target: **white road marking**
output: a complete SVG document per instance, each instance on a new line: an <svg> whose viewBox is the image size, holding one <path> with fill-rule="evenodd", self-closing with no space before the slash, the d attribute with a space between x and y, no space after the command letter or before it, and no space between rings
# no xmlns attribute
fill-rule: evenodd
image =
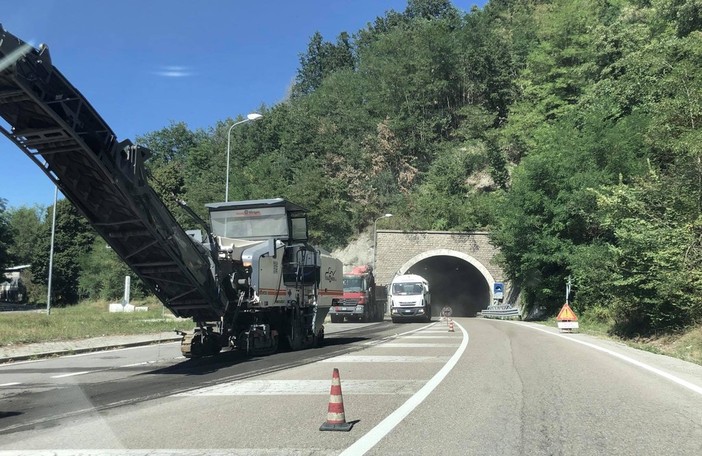
<svg viewBox="0 0 702 456"><path fill-rule="evenodd" d="M6 387L19 385L22 383L18 382L12 382L8 383L0 384L0 387Z"/></svg>
<svg viewBox="0 0 702 456"><path fill-rule="evenodd" d="M64 374L53 376L52 376L49 378L57 379L69 377L74 376L81 375L93 372L95 371L80 371L82 372L77 372Z"/></svg>
<svg viewBox="0 0 702 456"><path fill-rule="evenodd" d="M440 339L453 338L457 338L457 336L453 333L446 333L446 335L444 336L429 336L415 335L403 336L400 338L405 339Z"/></svg>
<svg viewBox="0 0 702 456"><path fill-rule="evenodd" d="M553 332L527 324L516 322L506 321L506 322L525 327L574 342L608 354L626 362L632 364L659 376L663 377L698 394L702 395L702 387L689 382L669 373L614 351L562 334Z"/></svg>
<svg viewBox="0 0 702 456"><path fill-rule="evenodd" d="M320 363L412 363L435 362L439 362L443 363L447 361L449 357L443 356L411 356L359 355L343 355L323 360Z"/></svg>
<svg viewBox="0 0 702 456"><path fill-rule="evenodd" d="M378 346L378 348L429 348L440 347L444 348L451 347L457 348L459 344L439 343L409 343L393 342L389 342Z"/></svg>
<svg viewBox="0 0 702 456"><path fill-rule="evenodd" d="M142 366L153 364L159 362L157 361L143 361L145 362L141 362L130 364L120 366L120 368L126 368Z"/></svg>
<svg viewBox="0 0 702 456"><path fill-rule="evenodd" d="M411 397L402 405L367 433L341 453L340 456L354 456L363 455L372 448L385 436L390 432L406 417L429 396L430 393L439 385L455 366L467 347L469 340L468 334L464 328L459 324L455 323L456 327L460 329L463 335L463 339L460 346L446 364L416 393Z"/></svg>
<svg viewBox="0 0 702 456"><path fill-rule="evenodd" d="M221 384L176 394L175 397L205 396L255 396L278 395L328 395L330 391L330 380L266 380L236 381L225 384ZM391 395L400 394L409 395L414 393L424 384L424 380L341 380L342 391L343 395Z"/></svg>

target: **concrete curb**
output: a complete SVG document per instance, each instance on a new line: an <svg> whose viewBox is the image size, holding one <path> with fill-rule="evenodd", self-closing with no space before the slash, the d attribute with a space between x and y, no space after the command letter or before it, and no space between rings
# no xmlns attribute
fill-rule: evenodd
<svg viewBox="0 0 702 456"><path fill-rule="evenodd" d="M150 345L155 345L165 343L177 342L181 340L183 336L172 336L168 337L163 337L156 339L150 339L133 342L127 342L115 343L85 347L81 347L33 353L25 353L0 357L0 364L4 364L14 362L55 357L78 354L110 350L122 348L126 348Z"/></svg>

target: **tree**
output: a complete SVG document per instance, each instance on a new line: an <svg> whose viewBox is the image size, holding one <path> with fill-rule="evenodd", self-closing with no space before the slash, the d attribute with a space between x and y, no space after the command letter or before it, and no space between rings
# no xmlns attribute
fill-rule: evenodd
<svg viewBox="0 0 702 456"><path fill-rule="evenodd" d="M79 297L80 258L89 253L94 240L95 234L85 219L67 199L57 201L56 223L52 279L52 298L55 303L60 306L78 303ZM43 284L47 284L50 252L51 231L52 217L46 217L42 227L43 235L37 244L31 269L34 281ZM49 208L49 214L54 209Z"/></svg>
<svg viewBox="0 0 702 456"><path fill-rule="evenodd" d="M9 264L11 260L9 250L13 240L13 234L8 221L8 215L6 211L6 200L0 197L0 272L4 270Z"/></svg>
<svg viewBox="0 0 702 456"><path fill-rule="evenodd" d="M36 205L32 207L22 207L8 211L9 226L12 232L13 241L9 249L9 255L14 263L18 265L23 264L31 264L33 261L34 250L42 235L42 225L45 215L45 208L41 206Z"/></svg>
<svg viewBox="0 0 702 456"><path fill-rule="evenodd" d="M326 77L339 70L354 69L354 57L348 33L342 32L337 39L336 45L325 41L319 32L315 32L309 41L307 52L300 56L300 67L298 71L293 92L294 97L310 94L318 88Z"/></svg>
<svg viewBox="0 0 702 456"><path fill-rule="evenodd" d="M79 294L81 299L101 300L116 300L123 296L125 276L131 276L131 297L145 296L146 290L143 284L133 272L129 270L124 263L106 243L102 238L96 237L88 254L84 255L79 259L81 270L79 281Z"/></svg>
<svg viewBox="0 0 702 456"><path fill-rule="evenodd" d="M404 14L410 19L415 19L419 18L428 19L455 19L457 16L457 11L452 5L450 0L408 0L408 4Z"/></svg>

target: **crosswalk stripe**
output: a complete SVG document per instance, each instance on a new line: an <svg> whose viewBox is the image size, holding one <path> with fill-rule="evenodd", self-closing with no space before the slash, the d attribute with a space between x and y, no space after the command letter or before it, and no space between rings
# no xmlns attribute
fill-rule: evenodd
<svg viewBox="0 0 702 456"><path fill-rule="evenodd" d="M407 356L373 355L343 355L319 361L322 363L420 363L429 362L444 363L450 358L447 356Z"/></svg>
<svg viewBox="0 0 702 456"><path fill-rule="evenodd" d="M446 348L457 348L460 344L438 343L408 343L394 342L390 342L376 346L379 348L439 348L437 347Z"/></svg>
<svg viewBox="0 0 702 456"><path fill-rule="evenodd" d="M403 336L399 338L402 339L441 339L452 338L456 340L456 341L460 343L461 339L460 333L459 335L455 335L455 333L449 333L447 332L445 336L436 336L428 335L430 336L414 335Z"/></svg>
<svg viewBox="0 0 702 456"><path fill-rule="evenodd" d="M216 385L176 394L175 397L209 396L255 396L278 395L328 395L330 390L330 380L263 380L237 381ZM424 385L425 380L342 380L343 395L391 395L398 394L411 395Z"/></svg>

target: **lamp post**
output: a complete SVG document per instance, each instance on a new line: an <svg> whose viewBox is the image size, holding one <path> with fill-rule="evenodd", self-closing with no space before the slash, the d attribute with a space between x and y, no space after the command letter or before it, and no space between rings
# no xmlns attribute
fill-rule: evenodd
<svg viewBox="0 0 702 456"><path fill-rule="evenodd" d="M261 119L263 116L257 113L249 113L246 119L234 123L229 127L228 131L226 167L226 173L225 196L225 202L228 202L229 178L230 151L231 132L234 127L241 124Z"/></svg>
<svg viewBox="0 0 702 456"><path fill-rule="evenodd" d="M374 237L373 258L373 262L372 266L375 275L376 264L377 254L377 221L381 220L382 219L392 217L393 215L389 213L387 213L382 216L374 220Z"/></svg>
<svg viewBox="0 0 702 456"><path fill-rule="evenodd" d="M53 266L54 246L55 234L56 216L57 204L58 186L55 186L55 190L53 206L52 219L51 237L50 246L50 253L48 274L47 297L47 305L46 309L47 315L50 315L51 308L52 286L52 274Z"/></svg>

